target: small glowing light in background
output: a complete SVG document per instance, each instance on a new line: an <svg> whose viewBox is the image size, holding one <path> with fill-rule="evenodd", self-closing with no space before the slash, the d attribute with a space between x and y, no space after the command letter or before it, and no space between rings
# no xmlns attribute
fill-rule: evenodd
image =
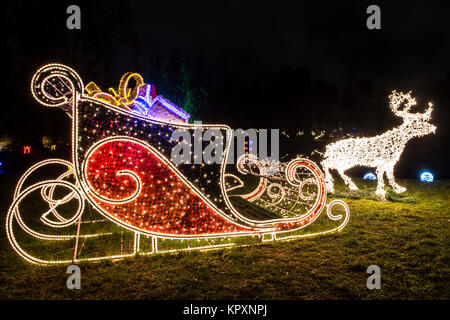
<svg viewBox="0 0 450 320"><path fill-rule="evenodd" d="M369 172L365 174L363 178L365 180L375 180L377 179L376 175L372 172Z"/></svg>
<svg viewBox="0 0 450 320"><path fill-rule="evenodd" d="M434 181L434 177L433 174L427 171L425 171L420 174L420 179L421 181L430 183Z"/></svg>

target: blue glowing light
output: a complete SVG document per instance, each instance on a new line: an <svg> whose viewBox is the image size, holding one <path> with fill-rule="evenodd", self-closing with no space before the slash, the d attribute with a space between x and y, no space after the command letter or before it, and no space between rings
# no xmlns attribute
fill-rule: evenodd
<svg viewBox="0 0 450 320"><path fill-rule="evenodd" d="M365 180L375 180L377 179L376 175L372 172L369 172L365 174L363 178Z"/></svg>
<svg viewBox="0 0 450 320"><path fill-rule="evenodd" d="M145 91L144 96L138 96L134 101L134 105L138 112L142 113L142 114L146 115L147 111L152 107L152 101L151 94L152 86L148 83L145 87Z"/></svg>
<svg viewBox="0 0 450 320"><path fill-rule="evenodd" d="M168 110L171 111L177 115L184 120L187 121L189 120L190 115L173 103L166 99L161 96L157 96L154 100L152 104L152 105L158 101Z"/></svg>
<svg viewBox="0 0 450 320"><path fill-rule="evenodd" d="M420 179L421 181L430 183L434 181L434 177L433 174L427 171L425 171L420 174Z"/></svg>
<svg viewBox="0 0 450 320"><path fill-rule="evenodd" d="M146 84L144 92L140 92L139 96L134 100L133 104L134 108L133 111L142 115L147 116L150 109L152 109L155 103L159 102L159 104L182 119L187 122L191 116L175 104L161 96L156 96L153 100L151 92L155 90L150 84Z"/></svg>

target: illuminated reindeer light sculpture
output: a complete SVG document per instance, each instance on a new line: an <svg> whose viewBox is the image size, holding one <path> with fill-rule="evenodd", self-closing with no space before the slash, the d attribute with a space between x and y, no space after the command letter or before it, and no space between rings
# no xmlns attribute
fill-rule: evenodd
<svg viewBox="0 0 450 320"><path fill-rule="evenodd" d="M351 190L359 190L354 183L344 172L350 168L357 166L375 167L378 181L376 193L384 200L385 198L384 183L384 173L386 173L389 183L397 193L405 192L406 188L400 186L395 182L394 175L394 167L401 155L407 142L412 138L416 137L420 137L431 133L435 133L436 127L429 122L433 108L431 101L428 105L429 106L425 113L409 113L412 106L416 105L416 99L411 97L411 91L405 94L399 93L394 90L390 96L390 107L396 116L403 118L403 123L399 126L380 135L374 137L364 138L354 138L346 139L327 145L326 150L322 164L324 168L327 188L329 192L334 192L333 178L330 173L330 169L336 169L345 182ZM399 107L404 104L403 110L399 110Z"/></svg>

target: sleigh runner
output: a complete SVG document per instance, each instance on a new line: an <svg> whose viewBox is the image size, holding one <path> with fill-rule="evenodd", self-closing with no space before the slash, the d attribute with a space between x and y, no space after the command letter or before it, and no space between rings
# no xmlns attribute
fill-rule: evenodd
<svg viewBox="0 0 450 320"><path fill-rule="evenodd" d="M160 246L162 240L183 240L189 244L180 250L207 250L238 245L240 238L254 238L256 242L289 239L341 231L349 220L349 209L342 200L333 200L328 205L324 175L316 164L307 159L295 159L288 163L280 163L277 173L266 171L266 164L248 154L238 160L236 167L227 164L232 136L230 127L223 125L194 125L186 123L189 116L180 108L155 94L154 87L137 80L135 88L129 90L125 84L110 95L102 93L98 87L90 84L85 88L81 79L75 71L63 65L53 64L40 68L33 78L31 87L34 97L45 106L62 108L72 119L72 162L58 159L45 160L31 167L20 179L7 215L7 235L14 249L26 260L36 263L65 263L81 260L97 260L178 250ZM224 138L224 155L221 164L174 164L171 160L171 151L178 142L171 139L174 130L185 130L192 135L210 129L218 130ZM84 232L85 224L104 224L117 225L132 236L133 248L125 253L122 244L119 252L105 255L99 254L83 256L79 240L96 239L116 234L107 230ZM72 243L73 259L44 259L29 253L15 235L18 230L41 241L64 241ZM49 208L33 223L22 211L20 204L35 193L39 193ZM52 179L32 184L26 184L29 177L47 166L59 166L66 170ZM315 222L325 209L330 220L338 225L332 228L305 234L299 231ZM236 193L250 177L257 182L253 190ZM86 213L92 206L101 217L90 221ZM255 215L240 209L242 201L255 208ZM73 202L72 212L63 213L60 209ZM333 215L331 211L335 206L343 209L342 214ZM190 240L196 240L203 245L191 246ZM127 84L132 74L127 74L124 80ZM144 241L150 242L146 250L142 246ZM162 108L165 116L160 117ZM230 180L236 185L230 187Z"/></svg>

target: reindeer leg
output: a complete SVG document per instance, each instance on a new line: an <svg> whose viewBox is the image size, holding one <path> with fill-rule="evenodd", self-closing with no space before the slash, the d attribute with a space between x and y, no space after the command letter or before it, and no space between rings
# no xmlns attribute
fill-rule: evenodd
<svg viewBox="0 0 450 320"><path fill-rule="evenodd" d="M338 169L338 171L340 175L343 179L345 183L349 186L350 190L358 190L357 186L354 183L344 172L346 170Z"/></svg>
<svg viewBox="0 0 450 320"><path fill-rule="evenodd" d="M331 169L323 162L322 161L322 165L324 169L325 178L326 182L326 187L328 192L333 193L334 193L334 187L333 178L329 170Z"/></svg>
<svg viewBox="0 0 450 320"><path fill-rule="evenodd" d="M390 185L391 185L396 193L402 193L406 191L407 189L397 184L394 179L393 168L394 170L393 166L386 170L386 174Z"/></svg>
<svg viewBox="0 0 450 320"><path fill-rule="evenodd" d="M377 195L381 197L382 201L383 200L387 199L385 198L384 181L384 169L383 169L379 167L376 169L376 173L378 182L376 192Z"/></svg>

